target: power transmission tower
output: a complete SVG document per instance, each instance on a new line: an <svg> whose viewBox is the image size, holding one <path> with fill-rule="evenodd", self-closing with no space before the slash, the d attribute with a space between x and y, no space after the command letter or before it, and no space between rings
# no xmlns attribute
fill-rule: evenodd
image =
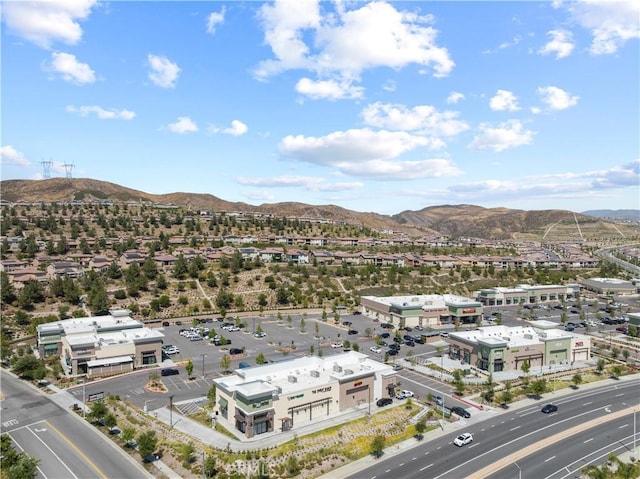
<svg viewBox="0 0 640 479"><path fill-rule="evenodd" d="M52 160L47 161L43 160L39 163L42 165L43 171L43 175L44 179L48 179L51 177L50 172L51 167L53 164Z"/></svg>
<svg viewBox="0 0 640 479"><path fill-rule="evenodd" d="M74 168L74 164L68 164L66 163L63 165L65 169L65 174L66 178L72 178L72 169Z"/></svg>

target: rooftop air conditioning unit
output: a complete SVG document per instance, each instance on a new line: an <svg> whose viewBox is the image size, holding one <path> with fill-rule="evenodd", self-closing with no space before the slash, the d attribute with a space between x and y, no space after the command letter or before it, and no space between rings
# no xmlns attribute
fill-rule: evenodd
<svg viewBox="0 0 640 479"><path fill-rule="evenodd" d="M334 364L333 370L336 372L342 372L342 367L336 364L335 366Z"/></svg>
<svg viewBox="0 0 640 479"><path fill-rule="evenodd" d="M292 375L289 375L288 377L288 381L291 383L296 383L297 381L297 377Z"/></svg>
<svg viewBox="0 0 640 479"><path fill-rule="evenodd" d="M350 375L354 373L354 371L350 369L345 369L344 371L345 375Z"/></svg>
<svg viewBox="0 0 640 479"><path fill-rule="evenodd" d="M310 373L311 376L315 378L319 378L320 376L320 372L316 370L312 370Z"/></svg>

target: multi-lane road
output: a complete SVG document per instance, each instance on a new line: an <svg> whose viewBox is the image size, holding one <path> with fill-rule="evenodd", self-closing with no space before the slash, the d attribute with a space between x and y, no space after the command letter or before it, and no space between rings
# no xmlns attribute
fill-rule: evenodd
<svg viewBox="0 0 640 479"><path fill-rule="evenodd" d="M48 396L1 370L3 398L0 402L2 410L1 432L10 436L18 451L23 451L39 460L38 477L44 479L75 479L148 478L152 477L130 457L100 433L51 400Z"/></svg>
<svg viewBox="0 0 640 479"><path fill-rule="evenodd" d="M401 452L387 452L385 460L379 460L369 467L349 476L353 478L382 479L415 479L427 477L432 479L457 478L487 478L557 479L574 477L584 465L603 462L609 452L620 453L632 450L634 429L637 433L636 438L640 445L640 432L634 424L634 411L640 411L639 382L635 380L596 388L562 397L555 402L559 409L555 414L541 414L541 407L554 397L548 393L538 404L494 415L482 421L464 420L460 423L463 427L447 435ZM456 435L463 432L472 432L474 440L469 446L457 447L451 443Z"/></svg>

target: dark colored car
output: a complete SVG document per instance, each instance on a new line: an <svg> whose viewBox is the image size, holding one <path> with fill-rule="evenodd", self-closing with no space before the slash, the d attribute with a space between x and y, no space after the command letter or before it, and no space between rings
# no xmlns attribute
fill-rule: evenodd
<svg viewBox="0 0 640 479"><path fill-rule="evenodd" d="M470 418L470 413L465 409L459 406L455 406L451 408L452 412L464 418Z"/></svg>
<svg viewBox="0 0 640 479"><path fill-rule="evenodd" d="M232 348L229 350L229 354L232 355L236 355L243 354L243 350L239 348Z"/></svg>
<svg viewBox="0 0 640 479"><path fill-rule="evenodd" d="M355 311L351 314L356 315L360 315L363 314L359 311Z"/></svg>
<svg viewBox="0 0 640 479"><path fill-rule="evenodd" d="M342 324L346 326L348 326L352 325L352 322L350 321L343 321Z"/></svg>
<svg viewBox="0 0 640 479"><path fill-rule="evenodd" d="M389 323L382 323L380 326L385 329L393 329L396 327L393 324Z"/></svg>
<svg viewBox="0 0 640 479"><path fill-rule="evenodd" d="M558 411L558 407L556 405L552 404L548 404L544 406L541 411L546 414L552 413Z"/></svg>
<svg viewBox="0 0 640 479"><path fill-rule="evenodd" d="M408 340L404 343L406 346L413 347L415 346L415 342L412 340Z"/></svg>
<svg viewBox="0 0 640 479"><path fill-rule="evenodd" d="M384 332L379 335L383 338L388 338L390 337L390 333L386 332Z"/></svg>
<svg viewBox="0 0 640 479"><path fill-rule="evenodd" d="M377 404L378 407L383 407L392 404L393 401L392 398L382 398L378 400L376 404Z"/></svg>
<svg viewBox="0 0 640 479"><path fill-rule="evenodd" d="M355 330L352 329L348 331L349 336L350 335L355 335L359 333L357 332L359 331Z"/></svg>
<svg viewBox="0 0 640 479"><path fill-rule="evenodd" d="M410 335L406 334L403 336L403 340L408 341L412 341L413 339L414 338Z"/></svg>
<svg viewBox="0 0 640 479"><path fill-rule="evenodd" d="M389 345L389 348L395 350L399 350L401 349L400 345L396 343L393 343Z"/></svg>
<svg viewBox="0 0 640 479"><path fill-rule="evenodd" d="M390 349L385 353L390 356L394 356L398 354L398 351L395 349Z"/></svg>
<svg viewBox="0 0 640 479"><path fill-rule="evenodd" d="M413 339L414 342L420 344L425 344L425 340L420 336L414 336Z"/></svg>
<svg viewBox="0 0 640 479"><path fill-rule="evenodd" d="M163 321L165 322L162 322L162 326L165 327L171 326L169 325L171 324L167 321Z"/></svg>
<svg viewBox="0 0 640 479"><path fill-rule="evenodd" d="M161 376L166 376L177 375L179 374L179 370L174 368L166 368L161 370Z"/></svg>

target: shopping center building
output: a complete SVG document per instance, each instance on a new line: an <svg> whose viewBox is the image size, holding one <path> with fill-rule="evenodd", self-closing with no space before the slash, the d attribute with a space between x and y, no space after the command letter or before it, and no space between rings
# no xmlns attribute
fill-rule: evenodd
<svg viewBox="0 0 640 479"><path fill-rule="evenodd" d="M38 325L37 330L37 345L41 358L60 356L65 373L70 376L86 375L89 377L104 376L130 371L137 368L155 365L163 360L161 349L164 336L160 331L145 327L142 322L131 318L129 310L111 310L109 315L93 317L75 318Z"/></svg>
<svg viewBox="0 0 640 479"><path fill-rule="evenodd" d="M467 331L450 332L448 340L449 344L448 354L451 359L459 360L470 369L476 368L481 371L490 373L521 370L523 362L528 361L532 372L554 365L569 364L590 359L591 355L591 340L590 336L562 330L557 328L557 324L547 320L531 321L529 326L508 327L504 326L489 326Z"/></svg>
<svg viewBox="0 0 640 479"><path fill-rule="evenodd" d="M553 302L561 302L576 299L580 291L580 285L574 284L564 286L556 285L519 285L513 288L499 287L483 289L476 293L476 300L486 306L524 305L529 304L537 304Z"/></svg>
<svg viewBox="0 0 640 479"><path fill-rule="evenodd" d="M361 312L370 317L393 324L397 327L411 326L433 327L446 324L465 323L475 323L482 318L482 304L475 300L461 296L447 294L443 295L421 295L381 297L373 296L361 296Z"/></svg>
<svg viewBox="0 0 640 479"><path fill-rule="evenodd" d="M325 357L312 356L255 367L234 370L235 374L213 380L217 390L216 413L248 438L269 432L290 430L313 421L326 418L355 407L367 407L369 412L375 407L377 399L393 396L397 385L397 372L391 367L374 360L359 352L351 351Z"/></svg>

